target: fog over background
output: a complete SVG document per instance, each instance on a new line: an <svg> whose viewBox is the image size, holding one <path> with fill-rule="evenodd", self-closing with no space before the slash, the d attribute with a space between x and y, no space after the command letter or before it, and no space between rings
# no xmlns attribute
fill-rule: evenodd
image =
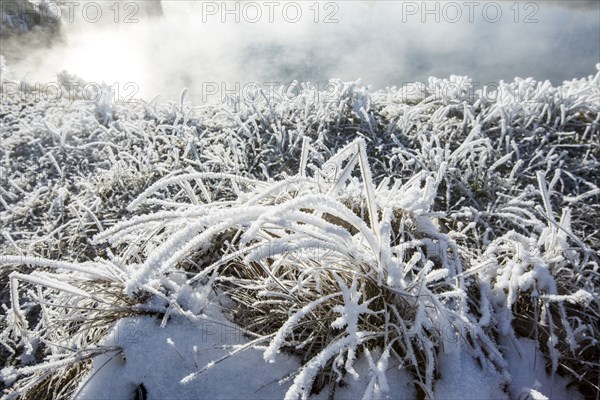
<svg viewBox="0 0 600 400"><path fill-rule="evenodd" d="M456 15L456 9L444 8L444 2L439 2L439 23L435 22L436 14L424 14L421 2L412 2L411 8L399 1L344 1L318 3L319 22L315 22L314 2L296 2L302 6L302 16L296 24L285 20L281 6L273 10L274 22L270 23L265 2L254 2L264 12L258 23L244 22L243 1L238 2L240 22L235 22L235 15L223 15L221 10L210 16L201 1L162 1L162 16L151 16L140 1L141 9L133 16L139 23L122 23L132 9L120 8L119 23L114 23L113 1L102 2L103 14L98 24L83 21L81 7L75 9L75 22L71 23L62 15L60 37L50 46L16 46L4 39L0 49L14 78L40 82L56 80L56 74L65 70L88 81L124 84L133 81L139 86L139 95L149 100L158 94L163 99L176 99L186 86L190 98L197 101L207 100L206 86L232 90L252 81L261 84L269 82L309 81L324 86L328 79L360 80L376 89L424 80L431 76L467 75L480 85L520 77L531 77L559 84L564 80L595 74L595 63L600 62L600 3L596 1L560 1L518 2L519 16L515 14L514 2L495 2L501 6L502 14L497 21L494 8L483 12L484 2L473 10L472 20L465 2L455 2L462 16ZM255 17L255 9L248 8L247 16ZM328 15L339 22L324 23ZM212 94L208 100L219 100ZM223 2L214 2L218 9Z"/></svg>

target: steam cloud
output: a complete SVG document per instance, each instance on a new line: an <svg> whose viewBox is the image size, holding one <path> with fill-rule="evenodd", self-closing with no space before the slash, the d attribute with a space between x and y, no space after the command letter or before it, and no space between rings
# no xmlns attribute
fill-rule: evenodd
<svg viewBox="0 0 600 400"><path fill-rule="evenodd" d="M23 48L22 52L6 59L14 78L38 81L56 80L56 73L66 70L88 81L118 84L122 88L126 82L135 82L139 88L139 95L148 99L160 94L164 100L177 98L185 86L194 101L206 100L207 88L219 87L219 92L235 90L248 82L285 84L293 80L316 82L323 87L329 78L352 80L359 79L377 89L409 82L426 80L429 76L467 75L482 85L502 79L511 80L516 76L551 80L555 85L565 79L592 74L594 65L600 61L600 15L595 2L536 2L537 9L525 9L522 1L518 19L508 3L501 1L503 16L494 22L482 12L482 7L475 8L471 22L464 2L456 2L462 15L454 24L448 19L456 19L455 10L439 10L440 22L436 23L434 14L423 13L422 2L413 2L409 8L405 2L374 1L319 3L319 22L315 22L315 11L308 2L296 2L302 6L302 16L297 23L287 22L282 13L282 5L274 9L273 22L269 21L265 2L255 2L264 14L256 24L244 17L256 16L255 9L249 9L245 16L240 9L249 2L238 2L240 22L235 22L235 15L216 12L199 1L162 1L162 16L153 16L143 9L134 16L140 22L128 24L122 22L133 10L125 8L126 2L121 2L120 23L114 23L114 10L108 10L113 2L101 2L104 16L97 24L82 20L81 11L85 1L75 11L75 21L70 24L64 14L61 22L62 40L43 48ZM537 19L537 23L524 23L527 16ZM324 23L328 16L339 22ZM223 2L214 2L215 7L223 7Z"/></svg>

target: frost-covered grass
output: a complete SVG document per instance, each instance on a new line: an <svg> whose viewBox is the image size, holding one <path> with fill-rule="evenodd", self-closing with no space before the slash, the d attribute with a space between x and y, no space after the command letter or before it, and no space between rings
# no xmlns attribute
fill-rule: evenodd
<svg viewBox="0 0 600 400"><path fill-rule="evenodd" d="M433 79L415 88L371 93L358 83L336 82L336 93L316 93L307 86L293 99L285 94L231 99L223 103L191 108L182 98L180 104L89 102L81 100L52 103L34 100L35 93L3 96L0 156L0 261L5 307L0 323L5 367L1 373L8 397L60 398L73 396L93 359L124 350L104 339L118 320L148 314L167 326L181 319L196 321L206 318L208 308L220 308L223 315L245 332L246 344L205 366L198 364L171 385L191 385L221 362L259 349L266 365L286 353L300 361L283 383L289 399L324 393L332 397L355 377L365 382L360 394L373 399L388 395L390 369L401 368L409 373L418 396L441 397L458 384L448 358L457 342L466 370L497 376L498 388L513 396L549 396L551 388L525 384L514 376L524 339L532 339L544 355L548 376L565 375L585 396L597 397L600 366L595 356L599 349L600 149L600 74L558 86L528 80L500 83L496 94L472 90L468 78ZM365 377L356 363L369 365Z"/></svg>

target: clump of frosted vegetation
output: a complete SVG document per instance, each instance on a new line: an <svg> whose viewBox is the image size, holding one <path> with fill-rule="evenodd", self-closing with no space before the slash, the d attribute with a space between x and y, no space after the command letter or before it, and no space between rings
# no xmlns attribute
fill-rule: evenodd
<svg viewBox="0 0 600 400"><path fill-rule="evenodd" d="M384 397L388 389L386 370L396 366L410 371L418 392L433 398L436 378L445 374L437 360L446 345L459 340L484 370L497 371L512 392L509 363L500 339L533 338L546 357L548 373L568 376L585 395L598 392L599 315L600 183L600 74L554 87L547 82L519 79L498 85L497 92L474 91L468 78L434 79L415 87L371 93L357 83L333 82L339 90L325 94L306 86L292 100L284 93L253 98L232 97L225 102L196 108L181 103L112 103L105 97L92 103L79 99L51 104L33 100L35 92L4 97L0 155L1 282L9 291L2 317L0 338L7 361L1 374L8 397L62 398L72 396L94 356L119 350L100 343L115 321L126 316L148 314L168 324L171 317L199 318L208 304L216 304L247 333L250 347L263 348L265 362L273 362L280 351L300 357L301 366L290 379L287 399L305 398L326 388L331 398L344 380L356 378L355 360L365 356L371 368L365 398ZM210 365L183 377L181 383L190 383Z"/></svg>

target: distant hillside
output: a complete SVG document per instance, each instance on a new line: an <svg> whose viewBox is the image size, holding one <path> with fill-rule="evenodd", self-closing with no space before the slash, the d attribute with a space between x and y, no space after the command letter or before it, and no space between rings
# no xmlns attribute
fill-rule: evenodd
<svg viewBox="0 0 600 400"><path fill-rule="evenodd" d="M45 4L38 2L33 3L26 0L15 0L11 1L2 1L2 7L0 7L0 38L4 39L16 35L20 35L34 31L38 32L42 31L46 34L54 34L59 28L59 16L53 11L53 7L49 7Z"/></svg>

